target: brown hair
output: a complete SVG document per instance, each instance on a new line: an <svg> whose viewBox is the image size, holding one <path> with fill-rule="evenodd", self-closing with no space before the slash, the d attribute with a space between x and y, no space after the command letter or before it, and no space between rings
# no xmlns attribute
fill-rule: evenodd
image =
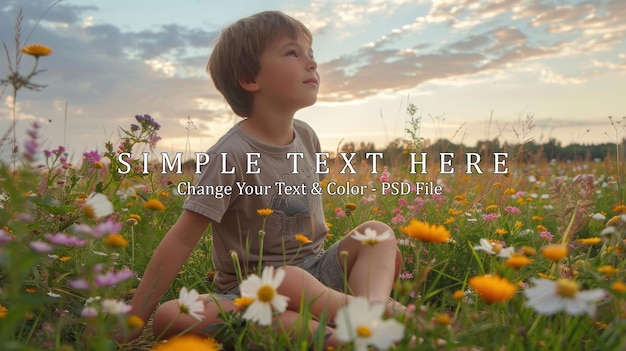
<svg viewBox="0 0 626 351"><path fill-rule="evenodd" d="M254 81L260 70L260 56L271 41L282 35L287 35L294 39L303 36L307 41L312 42L312 35L308 28L301 22L281 12L275 11L264 11L239 20L223 29L214 46L208 62L207 68L216 88L223 96L236 114L243 117L249 116L252 110L253 94L241 88L240 81L249 82Z"/></svg>

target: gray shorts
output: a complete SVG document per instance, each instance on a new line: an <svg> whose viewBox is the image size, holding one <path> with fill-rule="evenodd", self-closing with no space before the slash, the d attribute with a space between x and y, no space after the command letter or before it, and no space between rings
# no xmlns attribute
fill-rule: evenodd
<svg viewBox="0 0 626 351"><path fill-rule="evenodd" d="M344 276L344 271L339 261L338 254L340 240L325 250L315 255L309 256L302 262L296 266L301 268L308 272L321 282L328 287L338 291L345 291L346 287L346 280ZM226 299L231 300L237 298L240 294L238 285L237 287L225 293L220 294L216 293L210 295L217 300L222 300Z"/></svg>

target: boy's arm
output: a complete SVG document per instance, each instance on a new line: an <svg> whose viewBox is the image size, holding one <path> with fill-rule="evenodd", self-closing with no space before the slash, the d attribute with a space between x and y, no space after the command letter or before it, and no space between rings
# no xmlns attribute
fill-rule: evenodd
<svg viewBox="0 0 626 351"><path fill-rule="evenodd" d="M172 283L182 266L188 258L204 232L210 223L210 219L193 211L183 210L182 214L160 242L154 254L150 260L139 285L130 303L132 307L131 313L139 317L145 322L147 322L162 296ZM140 336L141 330L132 333L126 338L128 341Z"/></svg>

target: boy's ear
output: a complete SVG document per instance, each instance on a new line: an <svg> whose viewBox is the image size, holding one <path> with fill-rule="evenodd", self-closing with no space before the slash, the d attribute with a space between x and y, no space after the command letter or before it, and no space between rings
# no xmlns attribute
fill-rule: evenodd
<svg viewBox="0 0 626 351"><path fill-rule="evenodd" d="M240 86L245 90L249 92L255 92L259 90L260 88L259 86L254 80L250 81L246 81L243 79L242 78L239 82Z"/></svg>

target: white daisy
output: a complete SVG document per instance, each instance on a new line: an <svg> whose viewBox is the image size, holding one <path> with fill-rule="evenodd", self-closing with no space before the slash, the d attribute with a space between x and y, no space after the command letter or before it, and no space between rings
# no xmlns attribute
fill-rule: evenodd
<svg viewBox="0 0 626 351"><path fill-rule="evenodd" d="M595 303L605 297L607 293L602 289L593 289L585 291L579 291L580 287L575 281L563 278L556 280L557 281L543 278L530 278L535 287L528 288L523 291L527 299L526 306L530 307L540 314L547 315L552 315L562 310L571 315L581 315L586 313L591 316L595 313Z"/></svg>
<svg viewBox="0 0 626 351"><path fill-rule="evenodd" d="M479 251L484 251L489 254L493 255L497 255L497 257L505 258L509 258L514 252L514 248L512 247L503 248L500 244L495 244L486 239L482 238L480 240L480 245L474 246L474 250Z"/></svg>
<svg viewBox="0 0 626 351"><path fill-rule="evenodd" d="M283 281L285 274L284 269L280 268L276 269L276 274L274 274L274 266L265 266L262 272L262 277L252 274L245 279L240 285L240 289L242 297L252 298L254 302L248 306L243 316L244 319L252 321L264 326L270 325L272 320L272 310L280 313L285 312L289 298L285 296L278 294L277 289Z"/></svg>
<svg viewBox="0 0 626 351"><path fill-rule="evenodd" d="M353 342L356 350L367 350L369 344L380 350L386 350L396 342L402 338L404 333L404 325L394 319L382 320L382 316L385 310L385 303L370 304L366 298L362 297L355 297L349 304L338 311L335 319L337 335L340 341L345 342Z"/></svg>
<svg viewBox="0 0 626 351"><path fill-rule="evenodd" d="M92 193L88 198L83 206L83 210L86 216L91 219L94 220L107 216L113 213L113 205L105 195L101 193Z"/></svg>
<svg viewBox="0 0 626 351"><path fill-rule="evenodd" d="M129 312L133 308L122 301L114 299L105 299L101 301L102 311L109 314L114 315L123 315Z"/></svg>
<svg viewBox="0 0 626 351"><path fill-rule="evenodd" d="M365 245L375 245L380 242L387 240L393 237L392 231L388 230L384 232L379 235L375 230L368 227L364 231L364 235L355 230L351 237Z"/></svg>
<svg viewBox="0 0 626 351"><path fill-rule="evenodd" d="M199 293L194 289L188 290L185 286L180 290L179 299L179 308L181 313L187 314L191 316L199 321L203 320L204 304L200 297Z"/></svg>

